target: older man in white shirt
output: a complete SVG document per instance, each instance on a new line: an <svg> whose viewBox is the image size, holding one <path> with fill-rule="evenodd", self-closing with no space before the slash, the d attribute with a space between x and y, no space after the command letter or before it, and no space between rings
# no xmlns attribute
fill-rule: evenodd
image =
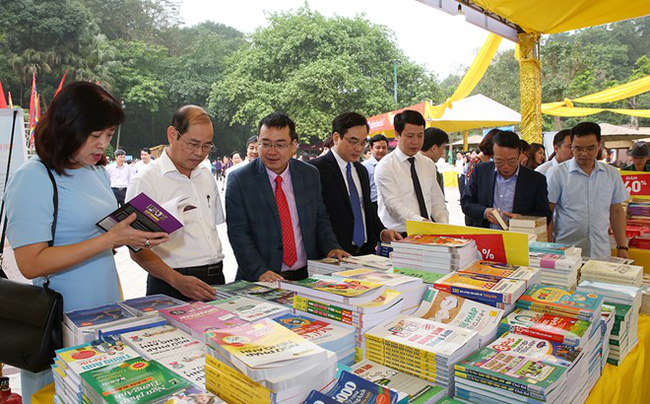
<svg viewBox="0 0 650 404"><path fill-rule="evenodd" d="M448 223L449 217L443 194L436 178L437 171L436 166L428 157L418 153L421 149L424 141L425 121L423 117L418 111L407 110L395 116L394 124L398 145L397 149L382 159L377 165L375 171L375 180L378 192L378 211L380 219L386 227L402 232L406 231L406 220L427 221L434 221L440 223Z"/></svg>
<svg viewBox="0 0 650 404"><path fill-rule="evenodd" d="M201 164L213 147L213 127L209 115L200 107L188 105L176 111L167 132L170 145L148 169L137 174L127 192L127 201L143 192L160 204L178 199L178 214L185 225L171 235L167 243L131 254L132 259L150 273L147 280L147 295L160 293L186 300L213 300L215 295L212 285L225 283L222 261L224 257L216 225L224 222L225 218L216 181L210 170Z"/></svg>

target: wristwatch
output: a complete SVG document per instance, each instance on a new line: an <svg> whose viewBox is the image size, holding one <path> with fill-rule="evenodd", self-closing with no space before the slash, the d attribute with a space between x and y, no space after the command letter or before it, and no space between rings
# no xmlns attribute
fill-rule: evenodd
<svg viewBox="0 0 650 404"><path fill-rule="evenodd" d="M629 249L629 247L627 246L616 246L616 249L619 250L624 250L628 251Z"/></svg>

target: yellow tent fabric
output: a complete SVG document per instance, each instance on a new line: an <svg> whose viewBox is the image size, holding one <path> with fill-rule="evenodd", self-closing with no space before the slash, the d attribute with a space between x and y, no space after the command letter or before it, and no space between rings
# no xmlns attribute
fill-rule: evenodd
<svg viewBox="0 0 650 404"><path fill-rule="evenodd" d="M542 107L542 112L548 115L564 117L579 117L586 116L606 111L627 115L646 118L650 118L650 110L646 109L637 110L633 109L615 109L599 108L577 107L566 107L546 108Z"/></svg>
<svg viewBox="0 0 650 404"><path fill-rule="evenodd" d="M443 104L435 106L429 106L428 111L430 117L436 119L441 117L447 108L451 108L451 103L467 97L482 78L491 62L501 42L502 38L499 36L491 33L477 55L475 59L463 78L457 89Z"/></svg>
<svg viewBox="0 0 650 404"><path fill-rule="evenodd" d="M518 25L526 31L546 34L557 33L639 17L650 14L650 1L646 0L546 0L472 0L472 2Z"/></svg>
<svg viewBox="0 0 650 404"><path fill-rule="evenodd" d="M542 110L565 106L572 107L574 103L605 103L617 101L628 98L650 91L650 75L647 76L628 83L613 87L588 95L573 99L566 99L562 101L542 104Z"/></svg>

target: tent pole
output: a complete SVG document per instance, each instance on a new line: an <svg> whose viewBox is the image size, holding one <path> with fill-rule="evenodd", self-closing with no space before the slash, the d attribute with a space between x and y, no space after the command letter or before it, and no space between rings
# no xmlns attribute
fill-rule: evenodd
<svg viewBox="0 0 650 404"><path fill-rule="evenodd" d="M529 143L541 143L542 137L541 86L541 64L539 58L539 34L533 33L518 33L520 52L520 84L521 106L521 130L522 138Z"/></svg>
<svg viewBox="0 0 650 404"><path fill-rule="evenodd" d="M463 136L463 152L467 152L468 150L468 136L469 132L468 131L464 131L462 132Z"/></svg>

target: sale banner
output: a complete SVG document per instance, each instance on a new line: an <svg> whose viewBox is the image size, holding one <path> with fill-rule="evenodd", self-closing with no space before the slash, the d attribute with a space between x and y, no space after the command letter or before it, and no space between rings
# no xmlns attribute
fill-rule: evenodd
<svg viewBox="0 0 650 404"><path fill-rule="evenodd" d="M501 262L513 265L525 266L529 265L528 234L526 234L490 229L415 221L406 221L406 229L408 234L427 234L472 239L476 241L478 251L482 254L483 259L497 262Z"/></svg>
<svg viewBox="0 0 650 404"><path fill-rule="evenodd" d="M625 187L634 199L645 199L650 200L650 172L623 171L619 171Z"/></svg>

